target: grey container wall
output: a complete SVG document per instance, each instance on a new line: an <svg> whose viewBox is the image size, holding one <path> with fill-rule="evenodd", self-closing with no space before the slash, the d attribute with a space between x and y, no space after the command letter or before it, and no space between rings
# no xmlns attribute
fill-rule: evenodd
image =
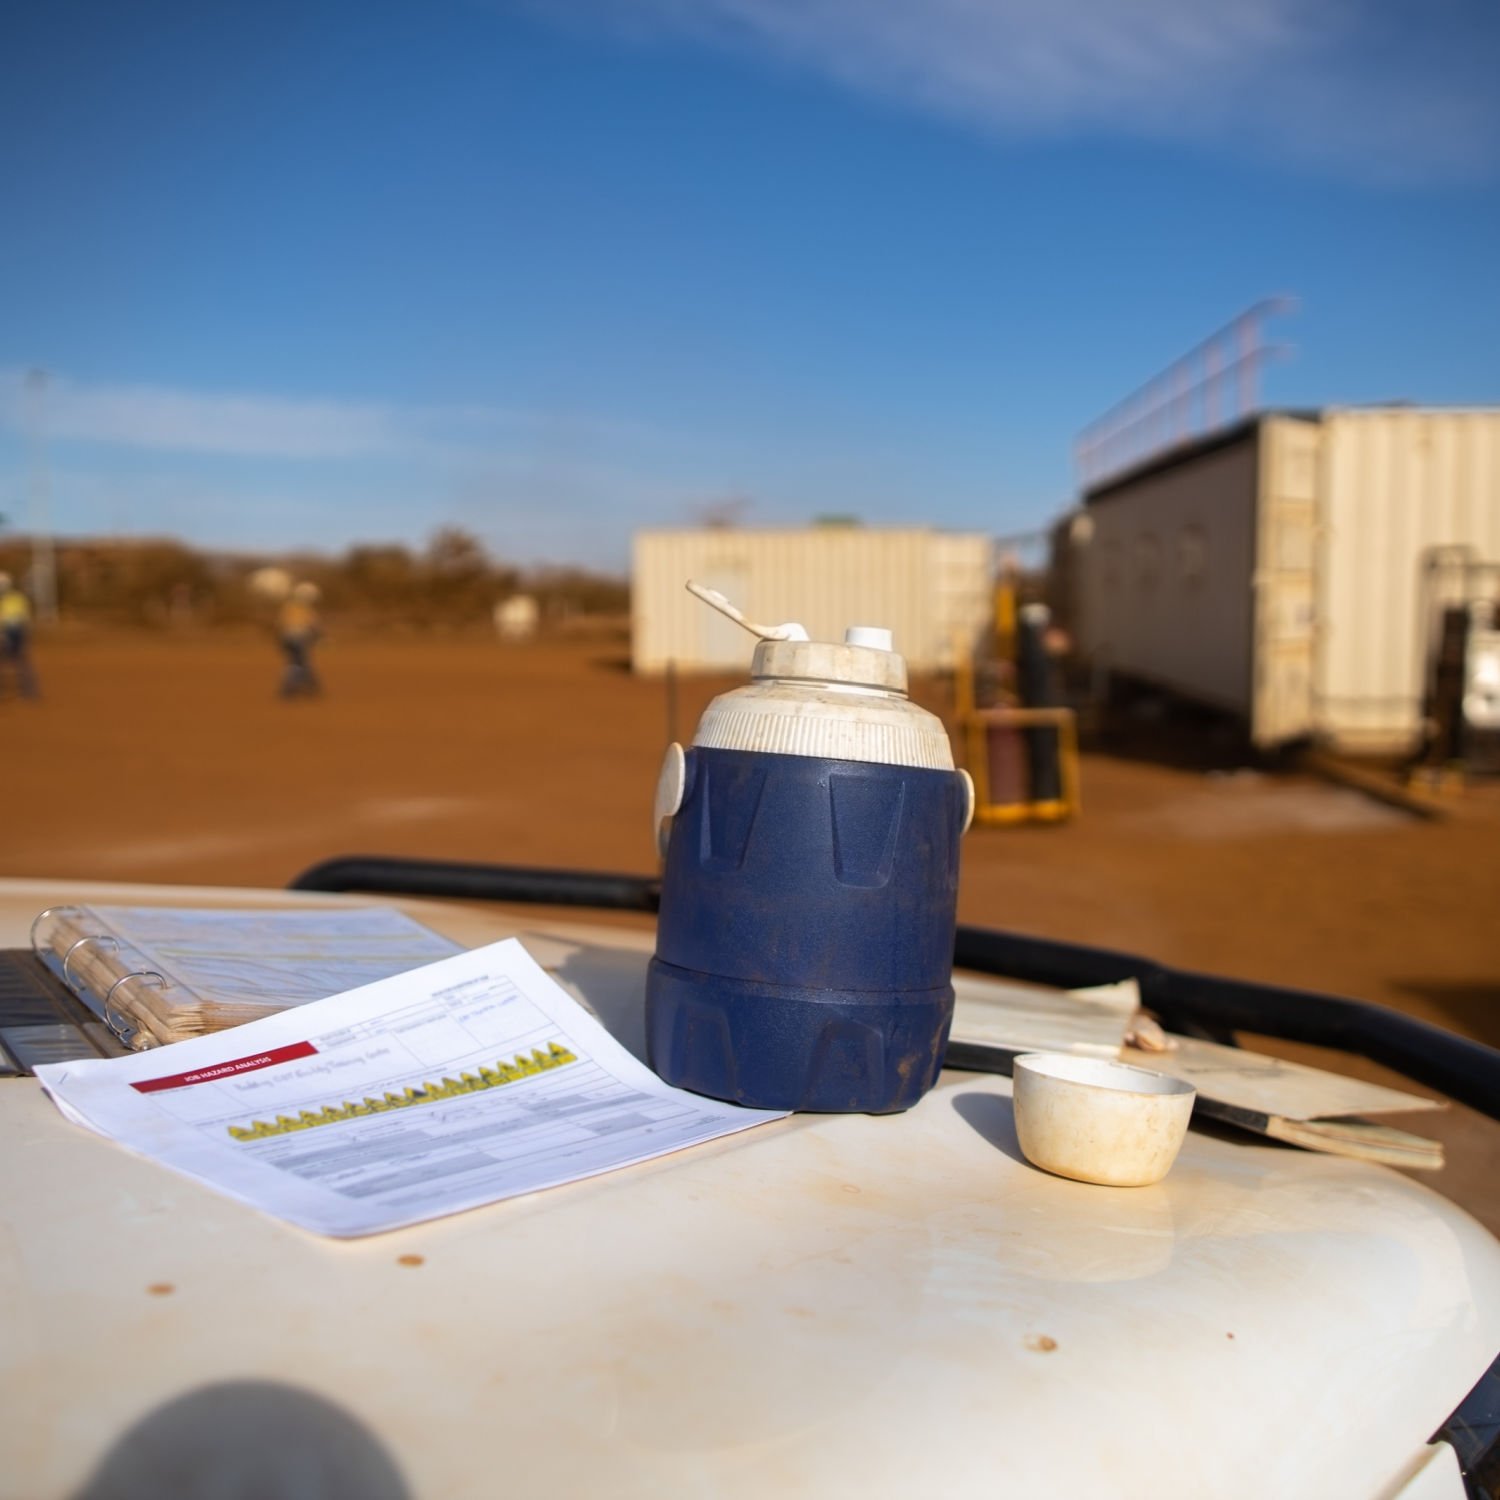
<svg viewBox="0 0 1500 1500"><path fill-rule="evenodd" d="M1088 504L1092 533L1082 548L1078 574L1079 645L1101 668L1162 685L1198 701L1248 717L1251 705L1250 639L1253 623L1249 582L1254 558L1257 449L1252 432L1231 443L1195 454Z"/></svg>
<svg viewBox="0 0 1500 1500"><path fill-rule="evenodd" d="M1264 415L1093 489L1085 498L1086 525L1071 527L1080 649L1098 670L1137 678L1242 717L1256 744L1271 747L1307 737L1354 750L1405 751L1419 739L1425 662L1418 579L1425 553L1436 546L1467 546L1483 558L1500 560L1500 412L1376 408Z"/></svg>

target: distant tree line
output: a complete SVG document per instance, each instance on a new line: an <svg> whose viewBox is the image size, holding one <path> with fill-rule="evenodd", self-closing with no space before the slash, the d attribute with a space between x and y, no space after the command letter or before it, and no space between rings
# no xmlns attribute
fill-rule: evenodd
<svg viewBox="0 0 1500 1500"><path fill-rule="evenodd" d="M227 626L265 620L275 605L251 580L270 569L319 585L324 611L341 626L373 631L491 629L495 604L522 592L537 600L543 630L579 621L622 620L629 608L628 584L622 579L577 568L519 568L492 558L478 538L451 526L436 531L421 550L395 544L355 545L340 556L297 554L248 556L200 551L171 539L60 539L55 546L59 615L66 621L162 628ZM26 536L0 537L0 569L27 587L32 553Z"/></svg>

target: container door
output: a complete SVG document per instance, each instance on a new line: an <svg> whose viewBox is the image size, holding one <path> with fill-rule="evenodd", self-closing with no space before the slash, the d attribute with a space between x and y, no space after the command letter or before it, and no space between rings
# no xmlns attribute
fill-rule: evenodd
<svg viewBox="0 0 1500 1500"><path fill-rule="evenodd" d="M1309 735L1313 728L1313 674L1317 626L1315 580L1317 545L1317 484L1319 429L1316 424L1288 419L1268 419L1262 424L1259 516L1257 521L1252 739L1261 748L1281 745Z"/></svg>
<svg viewBox="0 0 1500 1500"><path fill-rule="evenodd" d="M1404 754L1416 751L1423 738L1430 626L1421 614L1423 565L1433 549L1467 549L1479 560L1500 560L1500 412L1379 408L1328 413L1322 427L1319 494L1319 607L1321 620L1315 704L1318 734L1343 751Z"/></svg>

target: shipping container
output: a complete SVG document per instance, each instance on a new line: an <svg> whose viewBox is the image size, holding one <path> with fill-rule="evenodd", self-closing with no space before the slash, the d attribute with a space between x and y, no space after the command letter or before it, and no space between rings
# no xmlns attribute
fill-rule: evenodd
<svg viewBox="0 0 1500 1500"><path fill-rule="evenodd" d="M990 618L994 569L993 544L988 536L921 529L867 529L856 525L781 531L721 529L638 533L634 540L632 574L632 661L637 673L658 673L671 664L683 671L745 669L753 643L742 629L689 594L684 585L689 578L722 592L751 619L764 623L801 622L813 640L841 640L847 625L880 625L893 631L895 648L915 672L951 669L959 641L969 650Z"/></svg>
<svg viewBox="0 0 1500 1500"><path fill-rule="evenodd" d="M1309 738L1343 749L1405 753L1415 748L1421 736L1429 644L1422 594L1423 569L1437 548L1460 548L1480 560L1500 560L1500 410L1367 409L1264 413L1088 490L1081 518L1059 533L1075 581L1078 648L1099 679L1122 677L1148 683L1242 718L1255 744L1268 748Z"/></svg>

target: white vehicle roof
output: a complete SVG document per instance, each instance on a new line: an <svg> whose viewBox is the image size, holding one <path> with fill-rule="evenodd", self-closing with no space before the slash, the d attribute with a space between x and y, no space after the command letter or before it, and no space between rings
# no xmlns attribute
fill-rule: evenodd
<svg viewBox="0 0 1500 1500"><path fill-rule="evenodd" d="M1102 1189L1043 1175L1018 1156L1005 1078L949 1072L915 1109L897 1116L800 1116L616 1173L360 1242L323 1240L271 1220L68 1124L29 1079L0 1081L0 1256L10 1297L0 1356L0 1407L7 1415L0 1495L198 1494L186 1477L196 1464L247 1485L217 1495L498 1496L804 1496L1373 1496L1462 1493L1451 1458L1428 1468L1427 1441L1500 1351L1500 1243L1436 1193L1385 1168L1194 1130L1167 1180L1149 1189ZM514 934L630 1043L650 938L628 931L536 921L511 913L404 901L402 907L466 944ZM287 894L0 882L0 944L19 947L42 905L76 899L291 903Z"/></svg>

